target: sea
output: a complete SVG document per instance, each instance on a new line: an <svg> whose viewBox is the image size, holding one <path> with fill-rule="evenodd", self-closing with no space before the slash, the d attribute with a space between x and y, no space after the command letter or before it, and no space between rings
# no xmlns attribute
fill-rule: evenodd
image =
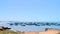
<svg viewBox="0 0 60 34"><path fill-rule="evenodd" d="M24 32L39 32L43 31L47 28L49 28L60 29L60 26L36 26L32 25L28 26L27 24L27 26L23 26L17 25L19 26L12 25L12 26L7 23L1 23L0 26L2 26L10 28L14 30L16 30Z"/></svg>

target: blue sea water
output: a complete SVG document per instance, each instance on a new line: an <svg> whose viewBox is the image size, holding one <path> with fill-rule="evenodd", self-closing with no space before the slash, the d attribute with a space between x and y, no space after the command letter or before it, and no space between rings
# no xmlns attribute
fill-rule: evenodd
<svg viewBox="0 0 60 34"><path fill-rule="evenodd" d="M44 29L46 28L51 28L60 29L60 26L33 26L35 25L27 26L19 26L21 25L15 26L14 25L10 26L9 24L5 23L4 24L0 24L0 26L8 27L13 29L18 30L23 32L28 31L32 31L37 32L46 30Z"/></svg>

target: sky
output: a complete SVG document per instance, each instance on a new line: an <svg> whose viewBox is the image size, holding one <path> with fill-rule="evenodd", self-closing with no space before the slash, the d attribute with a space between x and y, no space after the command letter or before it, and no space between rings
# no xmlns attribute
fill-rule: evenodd
<svg viewBox="0 0 60 34"><path fill-rule="evenodd" d="M0 0L0 21L20 21L27 22L25 21L29 22L31 21L34 22L60 22L60 0Z"/></svg>

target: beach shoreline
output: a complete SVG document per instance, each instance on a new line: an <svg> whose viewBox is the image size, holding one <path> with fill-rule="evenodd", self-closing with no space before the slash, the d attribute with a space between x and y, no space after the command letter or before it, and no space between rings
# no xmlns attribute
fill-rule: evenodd
<svg viewBox="0 0 60 34"><path fill-rule="evenodd" d="M60 30L51 28L46 28L45 31L41 32L23 32L23 34L60 34Z"/></svg>

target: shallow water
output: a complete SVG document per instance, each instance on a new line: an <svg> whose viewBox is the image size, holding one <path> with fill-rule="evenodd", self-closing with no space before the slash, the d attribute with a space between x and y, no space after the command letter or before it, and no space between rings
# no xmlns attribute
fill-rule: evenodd
<svg viewBox="0 0 60 34"><path fill-rule="evenodd" d="M32 31L37 32L46 30L44 29L46 28L51 28L60 29L60 26L33 26L35 25L27 26L19 26L21 25L15 26L14 25L10 26L9 24L5 23L4 24L0 24L0 26L4 26L7 27L17 30L24 32L25 31Z"/></svg>

